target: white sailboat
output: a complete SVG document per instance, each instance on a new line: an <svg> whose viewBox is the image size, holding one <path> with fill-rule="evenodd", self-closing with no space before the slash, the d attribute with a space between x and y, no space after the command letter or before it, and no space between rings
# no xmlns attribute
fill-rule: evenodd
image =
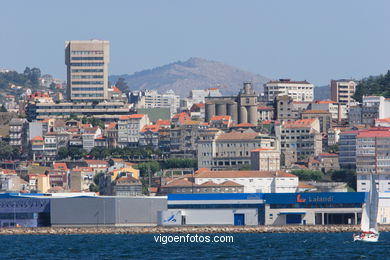
<svg viewBox="0 0 390 260"><path fill-rule="evenodd" d="M363 209L361 221L361 226L362 232L359 234L354 234L353 237L354 241L377 242L379 238L379 233L377 220L378 210L378 193L374 176L373 174L370 174L370 179L371 185L369 194L368 199L364 205L363 204Z"/></svg>

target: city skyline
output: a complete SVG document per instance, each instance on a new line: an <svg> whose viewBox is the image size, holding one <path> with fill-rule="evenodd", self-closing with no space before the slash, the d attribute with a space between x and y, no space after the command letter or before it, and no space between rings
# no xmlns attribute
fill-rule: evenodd
<svg viewBox="0 0 390 260"><path fill-rule="evenodd" d="M367 76L385 73L389 68L390 53L386 50L390 43L389 28L385 26L390 20L387 14L390 4L386 1L379 1L374 5L364 1L352 1L317 3L309 1L301 1L289 3L278 1L270 3L253 1L241 2L236 1L190 2L183 3L179 1L162 2L152 1L135 2L121 1L109 5L104 1L89 1L77 2L77 9L74 1L53 3L49 1L23 2L24 7L20 9L20 1L3 2L4 13L0 19L1 24L7 24L0 29L4 40L0 52L2 58L1 67L22 71L26 66L39 67L42 71L63 79L66 79L66 67L64 63L63 45L64 41L97 39L110 41L111 51L110 75L128 74L160 66L180 60L184 61L191 57L198 57L221 62L273 79L288 78L299 80L307 80L317 86L329 84L331 79L346 78L360 79ZM14 17L17 10L18 17Z"/></svg>

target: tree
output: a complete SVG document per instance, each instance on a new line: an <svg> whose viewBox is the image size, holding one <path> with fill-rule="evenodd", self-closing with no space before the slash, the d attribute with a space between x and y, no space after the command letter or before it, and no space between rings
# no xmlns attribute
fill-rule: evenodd
<svg viewBox="0 0 390 260"><path fill-rule="evenodd" d="M153 174L160 170L160 165L158 162L154 161L150 162L141 163L136 165L135 164L135 169L136 168L140 170L140 176L146 177L150 174L154 175Z"/></svg>
<svg viewBox="0 0 390 260"><path fill-rule="evenodd" d="M8 112L4 105L3 104L0 108L0 112Z"/></svg>
<svg viewBox="0 0 390 260"><path fill-rule="evenodd" d="M16 159L20 157L20 148L16 147L14 147L2 141L0 141L0 159L8 159L6 160L12 159Z"/></svg>
<svg viewBox="0 0 390 260"><path fill-rule="evenodd" d="M109 150L107 148L103 147L93 147L89 154L90 155L95 159L103 159L107 158L110 154Z"/></svg>
<svg viewBox="0 0 390 260"><path fill-rule="evenodd" d="M66 159L68 156L69 152L67 147L61 147L58 149L58 153L57 155L60 160L62 159Z"/></svg>
<svg viewBox="0 0 390 260"><path fill-rule="evenodd" d="M127 84L127 83L124 78L119 78L116 83L115 86L121 90L123 92L127 92L129 88Z"/></svg>
<svg viewBox="0 0 390 260"><path fill-rule="evenodd" d="M67 150L69 150L68 155L74 160L78 160L84 157L87 153L88 152L84 149L76 147L71 147Z"/></svg>
<svg viewBox="0 0 390 260"><path fill-rule="evenodd" d="M102 129L106 128L105 127L104 123L101 119L97 118L89 117L86 117L82 118L82 123L85 124L90 124L94 127L98 126Z"/></svg>
<svg viewBox="0 0 390 260"><path fill-rule="evenodd" d="M338 182L345 182L349 185L348 186L356 190L356 179L357 179L355 171L347 169L341 169L339 170L333 170L330 172L332 180Z"/></svg>
<svg viewBox="0 0 390 260"><path fill-rule="evenodd" d="M163 168L167 169L176 168L197 168L197 159L187 159L175 158L171 158L166 160L165 161L163 164Z"/></svg>
<svg viewBox="0 0 390 260"><path fill-rule="evenodd" d="M291 173L299 177L299 180L308 181L318 181L323 179L324 175L322 171L316 170L293 170Z"/></svg>

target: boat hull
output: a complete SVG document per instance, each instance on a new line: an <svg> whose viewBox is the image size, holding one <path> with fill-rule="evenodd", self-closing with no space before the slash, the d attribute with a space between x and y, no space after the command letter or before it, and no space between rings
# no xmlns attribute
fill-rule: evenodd
<svg viewBox="0 0 390 260"><path fill-rule="evenodd" d="M357 234L359 235L354 235L353 237L354 241L369 242L378 242L379 236L379 234Z"/></svg>

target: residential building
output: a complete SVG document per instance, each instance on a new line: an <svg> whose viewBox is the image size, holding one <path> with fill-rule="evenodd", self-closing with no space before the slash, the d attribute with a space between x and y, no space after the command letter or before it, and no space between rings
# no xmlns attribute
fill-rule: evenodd
<svg viewBox="0 0 390 260"><path fill-rule="evenodd" d="M362 109L362 124L365 124L370 126L374 126L375 122L375 119L383 119L389 117L390 117L390 99L386 99L382 96L363 96Z"/></svg>
<svg viewBox="0 0 390 260"><path fill-rule="evenodd" d="M356 137L359 131L355 130L351 130L349 131L345 131L340 133L339 146L339 163L341 168L346 169L355 169L356 167Z"/></svg>
<svg viewBox="0 0 390 260"><path fill-rule="evenodd" d="M113 182L113 196L141 196L142 194L142 184L140 180L135 178L131 176L122 176L124 177L120 177Z"/></svg>
<svg viewBox="0 0 390 260"><path fill-rule="evenodd" d="M281 165L285 167L289 167L294 163L298 161L307 159L311 156L316 156L322 152L322 136L320 132L320 128L319 121L316 117L311 119L302 119L291 122L286 122L281 125L275 127L276 136L280 142L281 152Z"/></svg>
<svg viewBox="0 0 390 260"><path fill-rule="evenodd" d="M212 117L216 116L220 116L229 115L234 123L249 123L257 125L258 121L258 115L257 111L258 103L258 99L257 95L254 91L251 83L246 82L241 90L237 96L206 97L205 100L206 107L205 110L205 122L209 122Z"/></svg>
<svg viewBox="0 0 390 260"><path fill-rule="evenodd" d="M20 152L23 153L27 151L27 145L28 143L27 138L28 122L26 119L22 118L12 118L10 122L9 123L9 136L10 140L9 143L11 146L18 147L20 148Z"/></svg>
<svg viewBox="0 0 390 260"><path fill-rule="evenodd" d="M245 165L250 165L251 161L251 151L258 148L275 148L277 145L274 137L257 133L242 133L238 132L224 133L216 129L211 128L202 133L198 142L198 168L208 168L212 170L216 170L239 169Z"/></svg>
<svg viewBox="0 0 390 260"><path fill-rule="evenodd" d="M273 120L274 116L274 109L273 107L265 106L258 106L257 110L258 112L258 120L260 121Z"/></svg>
<svg viewBox="0 0 390 260"><path fill-rule="evenodd" d="M332 153L320 153L316 158L320 163L319 168L325 173L326 173L332 170L336 170L340 169L339 158L338 154Z"/></svg>
<svg viewBox="0 0 390 260"><path fill-rule="evenodd" d="M263 148L259 148L251 151L251 170L260 171L276 171L280 170L280 151L277 149Z"/></svg>
<svg viewBox="0 0 390 260"><path fill-rule="evenodd" d="M47 103L29 102L26 108L27 118L29 121L38 120L43 120L47 118L51 118L62 119L69 118L70 116L85 117L92 116L90 117L98 118L104 121L117 121L121 116L130 114L130 110L132 105L117 101L105 101L100 103L86 102L76 102L78 103L71 102Z"/></svg>
<svg viewBox="0 0 390 260"><path fill-rule="evenodd" d="M362 109L361 105L355 105L349 107L348 118L348 125L352 126L362 124Z"/></svg>
<svg viewBox="0 0 390 260"><path fill-rule="evenodd" d="M92 127L90 126L82 129L82 147L88 152L90 152L96 145L95 146L96 140L97 138L102 136L102 132L101 128L97 126L96 127Z"/></svg>
<svg viewBox="0 0 390 260"><path fill-rule="evenodd" d="M135 103L136 108L169 108L170 110L171 116L179 111L180 103L180 96L175 94L173 90L169 90L162 94L159 93L155 90L139 90L130 92L130 100L128 101Z"/></svg>
<svg viewBox="0 0 390 260"><path fill-rule="evenodd" d="M357 185L357 191L366 192L370 190L370 174L374 174L374 178L378 186L379 192L390 192L390 128L372 128L374 129L360 130L356 137L356 163Z"/></svg>
<svg viewBox="0 0 390 260"><path fill-rule="evenodd" d="M347 104L339 103L329 100L318 100L316 101L311 103L310 108L312 110L324 110L330 112L333 120L341 122L343 120L347 120L348 118L348 110L349 106Z"/></svg>
<svg viewBox="0 0 390 260"><path fill-rule="evenodd" d="M307 110L310 104L311 103L307 102L294 101L293 98L287 95L280 95L275 98L276 106L276 120L281 121L279 122L293 121L297 120L301 118L301 113L306 110Z"/></svg>
<svg viewBox="0 0 390 260"><path fill-rule="evenodd" d="M170 129L170 156L176 158L196 158L197 154L197 150L199 137L200 133L204 127L200 123L199 121L194 121L190 120L186 121L182 124Z"/></svg>
<svg viewBox="0 0 390 260"><path fill-rule="evenodd" d="M75 101L99 101L108 100L108 74L109 52L109 41L95 40L88 40L84 41L65 41L65 62L67 66L67 80L68 88L67 90L68 100Z"/></svg>
<svg viewBox="0 0 390 260"><path fill-rule="evenodd" d="M118 146L122 148L125 147L138 147L139 141L141 135L140 133L144 126L150 124L149 117L144 114L131 114L133 115L121 116L118 122Z"/></svg>
<svg viewBox="0 0 390 260"><path fill-rule="evenodd" d="M150 148L154 150L157 150L159 147L159 126L157 125L145 125L140 132L139 145L139 147L146 148Z"/></svg>
<svg viewBox="0 0 390 260"><path fill-rule="evenodd" d="M90 167L74 167L70 172L70 189L73 191L89 191L89 188L92 183L93 185L93 178L95 174L95 171Z"/></svg>
<svg viewBox="0 0 390 260"><path fill-rule="evenodd" d="M231 116L226 115L224 116L215 116L210 119L210 127L215 128L217 128L225 131L229 129L232 126L233 122L231 119Z"/></svg>
<svg viewBox="0 0 390 260"><path fill-rule="evenodd" d="M352 80L341 79L339 80L331 80L331 100L337 102L337 103L346 104L348 105L348 107L355 101L352 97L356 91L356 87L357 83L356 82Z"/></svg>
<svg viewBox="0 0 390 260"><path fill-rule="evenodd" d="M330 112L323 110L307 110L301 113L302 120L303 119L307 119L316 118L319 120L320 126L320 132L326 134L328 131L332 126L332 115Z"/></svg>
<svg viewBox="0 0 390 260"><path fill-rule="evenodd" d="M277 96L282 95L287 95L291 97L295 101L304 101L309 102L313 101L314 95L314 85L306 81L292 81L289 79L281 79L277 81L270 81L264 84L264 90L265 98L267 102L273 102Z"/></svg>

